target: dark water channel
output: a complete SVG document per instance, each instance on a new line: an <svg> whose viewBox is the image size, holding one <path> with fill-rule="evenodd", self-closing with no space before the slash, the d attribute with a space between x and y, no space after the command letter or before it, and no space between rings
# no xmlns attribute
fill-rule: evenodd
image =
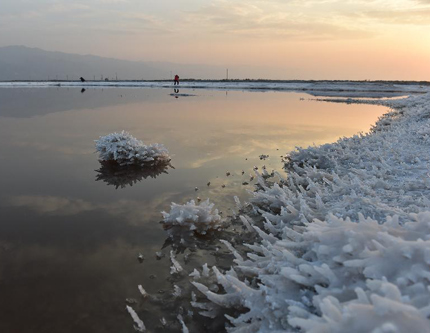
<svg viewBox="0 0 430 333"><path fill-rule="evenodd" d="M183 203L198 196L215 202L225 216L230 216L235 208L233 195L246 199L256 180L249 181L253 166L282 171L281 156L297 146L326 143L368 129L386 109L377 106L322 103L308 100L309 95L292 93L223 91L181 91L177 94L165 89L65 89L0 89L0 333L18 332L134 332L132 319L125 309L126 304L132 305L151 332L181 331L176 319L178 304L167 300L174 284L187 285L186 275L180 280L171 280L169 251L178 250L177 259L188 272L201 263L228 265L231 259L228 255L217 257L211 255L218 244L215 240L203 239L193 252L186 246L179 248L166 241L167 236L160 223L162 210L169 211L171 202ZM94 141L100 136L124 129L146 143L162 143L171 151L173 168L162 174L141 176L111 174L102 168L94 151ZM158 303L142 300L137 285L142 285L147 292L158 297ZM184 316L189 327L201 319ZM159 320L163 316L171 324L166 328L161 328ZM161 252L167 256L158 261L155 252ZM267 160L259 160L261 154L270 155ZM137 260L139 253L143 254L144 261Z"/></svg>

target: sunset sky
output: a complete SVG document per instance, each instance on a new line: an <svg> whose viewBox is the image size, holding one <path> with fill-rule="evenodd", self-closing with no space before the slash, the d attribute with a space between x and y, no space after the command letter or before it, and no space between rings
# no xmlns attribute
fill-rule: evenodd
<svg viewBox="0 0 430 333"><path fill-rule="evenodd" d="M267 78L289 79L381 79L430 80L430 0L268 0L264 1L248 0L86 0L0 0L0 46L21 45L71 53L88 54L132 60L151 61L165 61L188 64L203 64L221 66L229 69L233 76L235 68L249 67L249 77L255 77L265 73Z"/></svg>

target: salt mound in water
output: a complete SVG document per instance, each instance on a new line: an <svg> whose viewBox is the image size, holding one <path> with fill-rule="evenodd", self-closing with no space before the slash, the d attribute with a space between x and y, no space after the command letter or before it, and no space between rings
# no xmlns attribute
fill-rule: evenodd
<svg viewBox="0 0 430 333"><path fill-rule="evenodd" d="M166 227L173 226L183 226L195 231L196 233L204 234L211 229L218 229L224 222L218 213L218 209L213 210L214 204L209 202L209 198L197 205L194 200L192 200L184 205L179 205L175 203L172 203L170 213L162 212L164 219L163 223Z"/></svg>
<svg viewBox="0 0 430 333"><path fill-rule="evenodd" d="M141 141L135 138L126 131L123 131L118 133L116 132L103 136L98 140L95 140L96 146L96 150L99 154L99 159L102 161L112 161L117 163L121 166L136 165L145 167L162 163L168 163L170 160L169 152L162 144L154 143L156 144L146 145Z"/></svg>

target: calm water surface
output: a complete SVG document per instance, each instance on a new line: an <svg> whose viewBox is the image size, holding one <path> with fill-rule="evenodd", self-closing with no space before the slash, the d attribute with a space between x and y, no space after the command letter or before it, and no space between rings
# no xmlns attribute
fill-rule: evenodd
<svg viewBox="0 0 430 333"><path fill-rule="evenodd" d="M180 91L180 96L172 96L173 91L158 89L87 89L0 89L0 332L134 332L132 321L124 306L130 302L152 332L181 331L175 319L180 303L168 300L174 284L190 289L186 277L172 278L169 274L169 252L173 249L178 252L178 259L188 271L203 263L228 267L231 257L211 255L218 244L216 240L204 239L197 246L172 244L159 222L163 210L169 211L171 202L183 203L198 196L203 199L210 198L227 216L232 214L234 194L246 200L254 182L249 181L253 166L281 170L281 156L298 146L332 142L340 137L368 131L370 127L387 109L375 106L320 103L308 100L309 96L303 94L271 92ZM102 169L95 153L94 142L100 136L124 129L146 143L163 143L171 152L173 169L161 174L136 179L139 175L114 173ZM214 324L185 316L188 325L209 331L219 330ZM140 284L155 297L151 301L142 299L136 287ZM162 328L158 320L164 316L170 324L169 328ZM157 260L155 254L158 250L166 253L165 259ZM142 263L136 259L140 252L146 257ZM261 154L270 155L264 162L258 159ZM251 185L241 185L245 180Z"/></svg>

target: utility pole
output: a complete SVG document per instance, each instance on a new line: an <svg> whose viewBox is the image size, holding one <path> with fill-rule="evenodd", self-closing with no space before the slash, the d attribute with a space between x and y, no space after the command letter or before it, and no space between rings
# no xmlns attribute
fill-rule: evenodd
<svg viewBox="0 0 430 333"><path fill-rule="evenodd" d="M229 79L228 74L228 67L226 70L226 79L228 80Z"/></svg>
<svg viewBox="0 0 430 333"><path fill-rule="evenodd" d="M118 77L116 72L115 75L116 73L116 81L118 81Z"/></svg>

